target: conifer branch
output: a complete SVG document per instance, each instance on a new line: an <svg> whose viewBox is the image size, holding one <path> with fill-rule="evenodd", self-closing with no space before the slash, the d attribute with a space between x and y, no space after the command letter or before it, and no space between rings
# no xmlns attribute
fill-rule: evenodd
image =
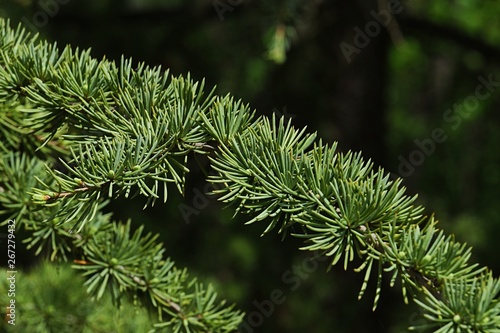
<svg viewBox="0 0 500 333"><path fill-rule="evenodd" d="M8 137L2 145L5 157L0 167L14 176L1 178L0 186L16 192L29 189L31 197L0 194L4 214L23 214L27 229L34 231L27 241L41 250L51 249L51 258L67 260L70 252L79 252L77 268L85 272L87 291L99 298L108 289L117 301L123 293L136 294L158 311L160 320L168 316L158 327L169 326L176 332L234 332L243 315L222 302L216 303L213 289L197 283L163 257L163 251L155 236L143 235L142 227L132 233L129 224L113 223L100 211L105 204L121 195L128 197L143 195L151 205L160 197L167 201L168 184L172 183L183 193L188 159L194 154L205 154L208 146L214 147L210 161L215 173L208 180L219 185L215 191L223 202L236 205L236 212L250 215L249 223L263 223L263 235L275 229L285 237L295 224L293 236L305 239L302 250L319 251L329 259L332 266L341 263L347 270L357 256L363 263L354 270L365 273L359 297L366 291L373 269L377 277L374 309L381 294L381 280L389 276L391 285L400 282L405 303L411 298L426 312L426 317L441 332L496 332L500 330L499 283L486 268L470 263L471 249L437 228L435 218L423 216L423 208L415 204L416 196L408 196L400 179L392 180L384 170L375 168L358 153L336 151L336 146L325 144L304 129L297 129L283 119L254 118L247 106L229 96L221 97L203 93L204 86L188 78L170 76L158 67L150 68L142 64L133 69L131 60L122 59L120 63L93 59L89 52L65 48L60 52L55 45L39 41L20 28L12 30L6 21L0 19L0 132ZM58 159L40 159L36 152L43 150L46 155L55 154L54 147L63 147ZM24 139L31 135L45 137L44 144ZM8 152L26 146L37 147L16 155Z"/></svg>

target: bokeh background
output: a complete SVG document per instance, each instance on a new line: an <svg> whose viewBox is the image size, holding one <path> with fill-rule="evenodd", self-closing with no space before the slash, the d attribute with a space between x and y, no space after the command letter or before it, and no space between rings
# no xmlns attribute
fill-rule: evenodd
<svg viewBox="0 0 500 333"><path fill-rule="evenodd" d="M160 65L175 75L190 73L195 80L205 79L207 87L217 86L218 95L230 93L250 104L257 114L286 116L298 127L306 126L328 142L338 141L340 150L358 150L395 176L403 176L409 193L417 193L428 214L435 213L443 229L474 247L474 260L490 267L497 274L500 270L498 257L500 225L500 2L492 0L377 1L373 0L332 1L312 0L253 1L249 0L4 0L0 2L0 15L11 18L12 24L22 22L48 40L81 48L91 48L95 57L119 60L122 55L153 66ZM146 224L151 231L159 232L170 257L202 280L214 283L222 296L249 313L257 311L256 303L269 299L272 291L278 288L286 298L253 332L401 332L411 325L423 322L414 303L404 306L399 288L384 285L380 305L374 313L371 309L375 285L361 301L356 300L363 276L336 266L327 273L328 264L321 262L300 276L292 269L312 255L298 250L301 240L272 234L260 238L264 225L243 226L244 218L232 218L233 208L226 209L214 199L201 199L193 189L204 192L206 160L193 161L185 197L172 195L167 204L143 211L143 200L114 202L110 207L118 220L132 218L135 225ZM36 265L38 259L27 252L22 259L25 267ZM480 90L489 96L477 98L476 88L485 82L491 82ZM435 130L440 130L440 142L429 143ZM401 166L403 160L413 163L411 172ZM390 8L396 13L384 21L384 15ZM197 211L192 214L186 213L186 205Z"/></svg>

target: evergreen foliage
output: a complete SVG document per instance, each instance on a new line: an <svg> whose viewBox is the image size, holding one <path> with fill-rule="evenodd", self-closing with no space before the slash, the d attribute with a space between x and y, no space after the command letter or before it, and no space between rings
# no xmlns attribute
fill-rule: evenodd
<svg viewBox="0 0 500 333"><path fill-rule="evenodd" d="M305 239L302 250L317 251L329 258L332 266L340 262L346 270L356 260L365 277L359 296L363 296L373 272L376 276L375 308L381 292L382 278L388 277L391 285L400 284L405 302L411 297L423 310L437 332L500 332L499 281L485 268L469 262L471 249L437 228L435 218L423 216L423 208L415 204L416 197L407 195L399 179L395 180L357 153L337 151L335 145L324 144L305 129L297 129L283 118L255 117L248 106L230 96L216 96L213 91L205 93L203 84L186 77L173 77L158 67L134 66L131 60L123 58L119 63L91 58L89 50L83 51L40 41L21 27L13 30L3 18L0 23L0 131L1 135L0 192L1 213L7 219L12 218L30 235L24 241L39 253L48 253L50 261L74 261L74 267L83 272L86 290L98 300L108 291L116 303L125 295L158 313L157 329L169 328L174 332L234 332L243 318L243 313L219 300L212 286L200 284L166 257L157 237L139 228L133 232L130 222L116 222L102 210L109 201L119 197L145 196L146 208L162 198L166 202L171 185L183 194L188 160L197 154L208 154L214 173L207 179L217 185L214 191L222 202L234 205L236 213L249 214L248 223L263 223L263 235L274 229L279 233Z"/></svg>
<svg viewBox="0 0 500 333"><path fill-rule="evenodd" d="M128 333L147 332L150 328L155 319L150 317L145 309L140 309L128 301L124 301L118 309L112 302L108 294L97 302L91 302L84 288L74 287L83 284L83 278L67 265L53 265L45 263L34 271L24 275L16 282L19 291L16 296L16 313L18 319L15 326L7 325L7 332L23 332L44 333L49 332L72 333L76 332L91 333L119 332ZM0 273L2 290L9 290L7 276L3 270ZM1 303L6 305L9 301L7 294L1 293L0 298ZM28 290L32 292L23 292Z"/></svg>

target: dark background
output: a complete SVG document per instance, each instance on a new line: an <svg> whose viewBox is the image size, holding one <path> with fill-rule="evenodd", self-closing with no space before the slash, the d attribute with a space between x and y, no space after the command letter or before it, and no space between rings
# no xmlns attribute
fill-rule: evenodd
<svg viewBox="0 0 500 333"><path fill-rule="evenodd" d="M474 104L476 88L484 79L500 83L500 3L492 0L391 1L396 13L386 27L377 26L374 14L386 10L384 1L366 0L340 1L269 1L65 0L56 1L4 0L0 4L3 16L10 17L13 23L23 22L49 40L82 48L91 48L94 57L120 60L121 54L153 66L159 65L176 75L190 73L196 81L205 78L207 87L218 86L217 93L223 95L229 92L248 103L260 114L276 114L291 118L296 126L306 126L328 142L338 141L341 150L362 150L364 155L396 176L403 176L409 193L419 193L419 202L426 206L428 214L435 212L442 228L474 247L474 260L500 272L497 237L500 230L499 190L500 180L500 87L492 85L488 96ZM199 199L193 189L204 192L204 174L193 161L185 198L172 194L167 204L142 211L143 201L114 202L111 207L118 219L132 218L136 224L147 224L150 229L160 233L168 254L181 266L187 266L191 273L215 284L220 294L250 314L277 289L287 298L272 310L255 332L400 332L422 320L415 305L403 306L400 289L384 286L379 307L372 313L373 284L368 287L369 293L360 301L356 300L363 276L337 266L326 273L327 263L321 262L300 275L292 267L302 265L311 254L300 251L301 241L290 237L283 240L276 234L259 237L265 226L257 224L244 226L244 216L232 219L233 209L225 209L214 199ZM401 160L412 161L415 165L412 171L401 168ZM348 44L358 50L346 57L341 49ZM185 215L181 210L187 206L196 209L197 214ZM429 143L436 129L440 130L439 142ZM372 36L362 37L368 27ZM472 104L461 107L465 100Z"/></svg>

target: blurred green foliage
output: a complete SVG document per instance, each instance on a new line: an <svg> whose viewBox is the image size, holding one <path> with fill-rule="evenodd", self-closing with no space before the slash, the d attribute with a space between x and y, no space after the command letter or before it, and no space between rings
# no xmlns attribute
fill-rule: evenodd
<svg viewBox="0 0 500 333"><path fill-rule="evenodd" d="M15 297L9 297L4 291L0 296L0 302L7 305L11 298L15 300L16 325L14 326L3 323L6 332L23 332L44 333L48 332L69 333L80 332L84 333L111 332L121 333L134 332L147 332L151 327L151 321L155 316L149 317L147 311L126 300L117 308L111 301L109 295L98 301L93 301L87 297L85 288L81 288L84 281L82 277L68 265L57 265L44 263L30 271L25 270L15 273ZM0 274L2 291L9 290L9 280L6 279L12 275L2 270Z"/></svg>

